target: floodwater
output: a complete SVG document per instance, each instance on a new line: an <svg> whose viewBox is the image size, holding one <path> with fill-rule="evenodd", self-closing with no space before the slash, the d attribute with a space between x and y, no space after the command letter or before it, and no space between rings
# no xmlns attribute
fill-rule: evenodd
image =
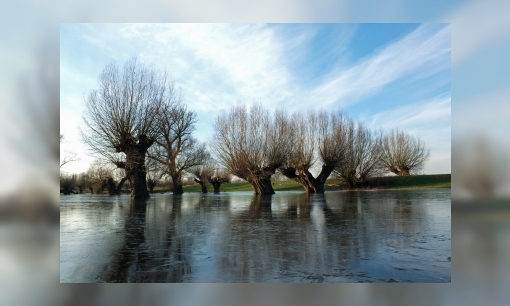
<svg viewBox="0 0 510 306"><path fill-rule="evenodd" d="M92 195L78 195L60 196L60 282L221 282L278 282L282 283L339 282L427 282L442 283L451 281L451 189L424 189L419 190L379 191L330 191L323 194L308 195L303 192L279 192L272 196L256 196L248 192L213 194L187 193L181 196L169 194L154 194L148 201L134 202L126 195L111 197Z"/></svg>

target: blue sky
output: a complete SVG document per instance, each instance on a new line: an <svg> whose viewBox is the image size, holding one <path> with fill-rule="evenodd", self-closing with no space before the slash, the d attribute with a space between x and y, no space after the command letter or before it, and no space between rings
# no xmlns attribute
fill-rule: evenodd
<svg viewBox="0 0 510 306"><path fill-rule="evenodd" d="M431 157L424 169L425 173L451 173L451 110L450 87L451 45L449 24L61 24L60 57L60 117L61 131L68 140L61 147L61 152L73 151L81 155L82 160L65 166L62 170L69 172L84 172L93 158L86 154L86 147L81 143L77 130L81 120L82 107L85 95L96 86L99 73L105 65L113 61L120 65L133 56L145 63L167 70L182 93L187 106L198 113L199 122L194 136L206 142L212 134L212 125L217 115L239 102L250 104L258 102L271 109L284 105L290 111L314 109L344 109L353 119L363 121L372 128L387 130L397 127L423 139L431 149Z"/></svg>

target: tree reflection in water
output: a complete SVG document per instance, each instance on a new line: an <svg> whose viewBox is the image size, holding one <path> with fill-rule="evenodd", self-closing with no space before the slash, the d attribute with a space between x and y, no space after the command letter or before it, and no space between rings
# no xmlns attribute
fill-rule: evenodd
<svg viewBox="0 0 510 306"><path fill-rule="evenodd" d="M108 220L114 220L118 226L109 232L122 234L123 243L118 247L101 247L100 242L93 249L109 260L106 265L100 262L90 271L100 271L91 278L83 273L79 279L112 282L361 282L449 282L451 264L447 259L451 254L449 194L445 192L439 196L429 192L382 192L331 192L323 194L311 194L291 192L269 196L238 194L201 195L195 194L157 196L147 202L131 204L129 212L116 208L120 203L107 206L110 216L105 220L103 206L85 206L78 211L62 210L62 228L68 228L66 214L87 213L87 221L90 225L90 238L100 235L91 231L99 225L108 227ZM67 254L77 254L70 252L61 253L61 261L66 262L64 275L71 275L67 281L84 270L78 262L68 264ZM72 230L62 233L65 242ZM90 259L86 265L95 265ZM65 245L67 251L73 246Z"/></svg>

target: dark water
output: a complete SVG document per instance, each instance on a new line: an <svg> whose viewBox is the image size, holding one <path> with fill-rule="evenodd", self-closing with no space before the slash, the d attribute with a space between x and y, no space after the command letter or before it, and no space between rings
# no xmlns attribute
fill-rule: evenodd
<svg viewBox="0 0 510 306"><path fill-rule="evenodd" d="M308 195L302 192L280 192L272 196L255 196L250 193L224 193L219 195L192 193L176 196L169 194L156 194L147 202L132 202L127 195L112 197L89 195L62 196L60 210L60 282L67 282L336 282L451 282L451 207L450 188L405 191L326 192L322 195Z"/></svg>

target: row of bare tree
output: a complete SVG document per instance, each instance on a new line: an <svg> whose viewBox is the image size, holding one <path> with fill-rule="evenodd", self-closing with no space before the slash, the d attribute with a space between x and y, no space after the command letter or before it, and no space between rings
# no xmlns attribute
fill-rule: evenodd
<svg viewBox="0 0 510 306"><path fill-rule="evenodd" d="M114 194L118 194L125 182L129 182L132 198L149 198L148 186L152 189L156 181L163 177L171 177L173 194L183 194L182 181L184 173L193 174L205 193L207 184L213 184L215 192L219 192L219 186L233 175L243 179L252 184L255 194L274 194L270 178L277 171L302 185L307 192L324 192L324 184L333 171L343 178L353 188L362 187L370 177L387 170L399 175L409 175L411 171L421 168L428 156L428 151L422 142L405 133L395 131L383 137L381 133L374 133L361 123L355 123L342 112L328 112L324 111L289 114L282 109L271 113L258 104L249 108L240 104L217 118L214 128L214 139L210 144L211 152L207 151L207 146L191 136L197 122L196 113L188 110L166 74L139 63L135 58L126 63L122 70L113 64L106 66L99 77L99 86L89 94L85 101L84 126L81 132L82 138L94 153L110 164L122 169L124 176L117 182L111 178L104 181L104 186ZM320 165L320 172L315 177L311 170L314 165Z"/></svg>
<svg viewBox="0 0 510 306"><path fill-rule="evenodd" d="M407 175L422 168L429 154L423 142L407 133L395 131L383 136L383 132L375 133L361 123L355 123L342 112L312 111L305 114L298 112L291 115L282 110L277 110L272 114L258 104L249 108L239 104L217 118L215 126L215 134L212 147L219 161L231 173L249 182L257 194L274 194L270 178L278 171L288 178L301 184L307 192L322 193L327 179L334 172L350 185L352 189L366 186L368 179L389 171L399 175ZM320 166L317 175L313 175L311 170L315 165Z"/></svg>

